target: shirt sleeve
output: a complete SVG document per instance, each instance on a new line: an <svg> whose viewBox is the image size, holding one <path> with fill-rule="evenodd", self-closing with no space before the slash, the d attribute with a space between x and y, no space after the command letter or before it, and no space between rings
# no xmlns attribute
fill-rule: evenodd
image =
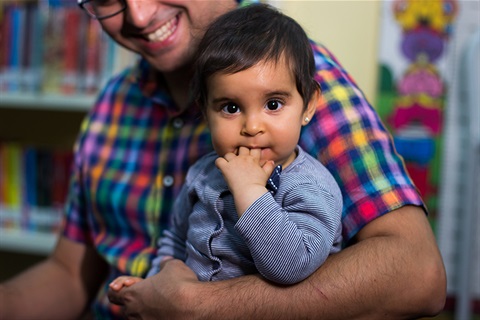
<svg viewBox="0 0 480 320"><path fill-rule="evenodd" d="M70 179L67 201L65 207L66 214L64 215L63 224L63 236L74 241L88 244L92 244L93 242L90 235L87 218L86 201L84 191L85 189L82 184L82 167L84 154L82 150L90 123L90 117L87 117L82 123L79 135L74 147L74 156Z"/></svg>
<svg viewBox="0 0 480 320"><path fill-rule="evenodd" d="M258 271L266 278L272 281L283 284L292 284L303 280L316 270L326 259L330 253L338 251L339 248L334 245L340 234L340 223L342 206L340 197L335 197L325 188L314 183L304 182L310 179L306 176L298 178L302 183L292 184L284 194L280 205L269 192L266 193L254 202L241 217L235 226L249 248Z"/></svg>
<svg viewBox="0 0 480 320"><path fill-rule="evenodd" d="M393 210L409 204L425 207L417 190L406 171L401 157L396 153L391 136L384 126L379 117L353 79L342 67L331 53L322 46L312 43L317 71L316 78L321 88L321 101L311 122L302 131L300 144L305 151L320 160L334 176L342 191L344 204L342 221L344 241L348 241L354 237L361 228L374 219Z"/></svg>

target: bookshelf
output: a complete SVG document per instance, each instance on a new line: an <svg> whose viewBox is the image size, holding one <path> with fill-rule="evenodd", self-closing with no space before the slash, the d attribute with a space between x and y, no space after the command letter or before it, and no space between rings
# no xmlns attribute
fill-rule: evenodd
<svg viewBox="0 0 480 320"><path fill-rule="evenodd" d="M68 172L72 159L72 148L82 120L94 102L97 94L110 76L135 61L135 55L118 46L104 33L96 20L91 19L77 7L76 1L41 0L0 1L0 251L36 255L48 255L54 247L58 235L62 210L68 186Z"/></svg>
<svg viewBox="0 0 480 320"><path fill-rule="evenodd" d="M42 255L48 255L54 247L57 238L56 234L52 233L36 232L20 230L16 230L2 229L0 237L0 250L29 254Z"/></svg>
<svg viewBox="0 0 480 320"><path fill-rule="evenodd" d="M95 97L94 95L86 96L79 94L64 96L66 95L54 94L47 95L39 93L31 93L27 94L17 93L10 93L2 93L0 100L0 107L10 107L26 109L49 110L64 110L80 112L87 112L94 101Z"/></svg>

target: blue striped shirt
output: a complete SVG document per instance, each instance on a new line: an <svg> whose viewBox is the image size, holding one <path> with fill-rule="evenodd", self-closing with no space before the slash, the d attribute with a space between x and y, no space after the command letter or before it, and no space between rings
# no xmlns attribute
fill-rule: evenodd
<svg viewBox="0 0 480 320"><path fill-rule="evenodd" d="M332 176L320 162L298 148L298 156L289 166L282 171L278 189L274 195L267 192L259 198L238 218L233 197L221 173L214 163L218 156L213 152L199 160L187 173L186 181L174 206L172 226L159 241L158 257L154 261L149 275L153 275L160 270L159 264L165 256L171 256L183 260L197 275L200 281L210 281L226 279L252 273L260 272L266 279L283 284L291 284L303 280L316 270L326 259L329 254L339 250L342 242L341 229L342 198L340 189Z"/></svg>

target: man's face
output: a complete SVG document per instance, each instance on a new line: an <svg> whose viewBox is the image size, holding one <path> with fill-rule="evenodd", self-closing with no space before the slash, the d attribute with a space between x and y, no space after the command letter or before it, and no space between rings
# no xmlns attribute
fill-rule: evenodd
<svg viewBox="0 0 480 320"><path fill-rule="evenodd" d="M126 0L127 9L117 15L100 21L105 31L116 41L123 46L136 52L143 56L158 70L165 73L172 72L182 69L190 64L199 42L209 24L218 16L238 6L235 1L224 0Z"/></svg>

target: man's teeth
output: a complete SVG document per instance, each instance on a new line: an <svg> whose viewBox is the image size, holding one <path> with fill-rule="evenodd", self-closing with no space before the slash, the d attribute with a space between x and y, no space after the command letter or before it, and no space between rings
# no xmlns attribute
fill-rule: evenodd
<svg viewBox="0 0 480 320"><path fill-rule="evenodd" d="M175 19L172 19L172 20L163 25L162 27L147 36L150 42L151 41L160 42L165 40L166 39L175 32L177 26L175 22Z"/></svg>

